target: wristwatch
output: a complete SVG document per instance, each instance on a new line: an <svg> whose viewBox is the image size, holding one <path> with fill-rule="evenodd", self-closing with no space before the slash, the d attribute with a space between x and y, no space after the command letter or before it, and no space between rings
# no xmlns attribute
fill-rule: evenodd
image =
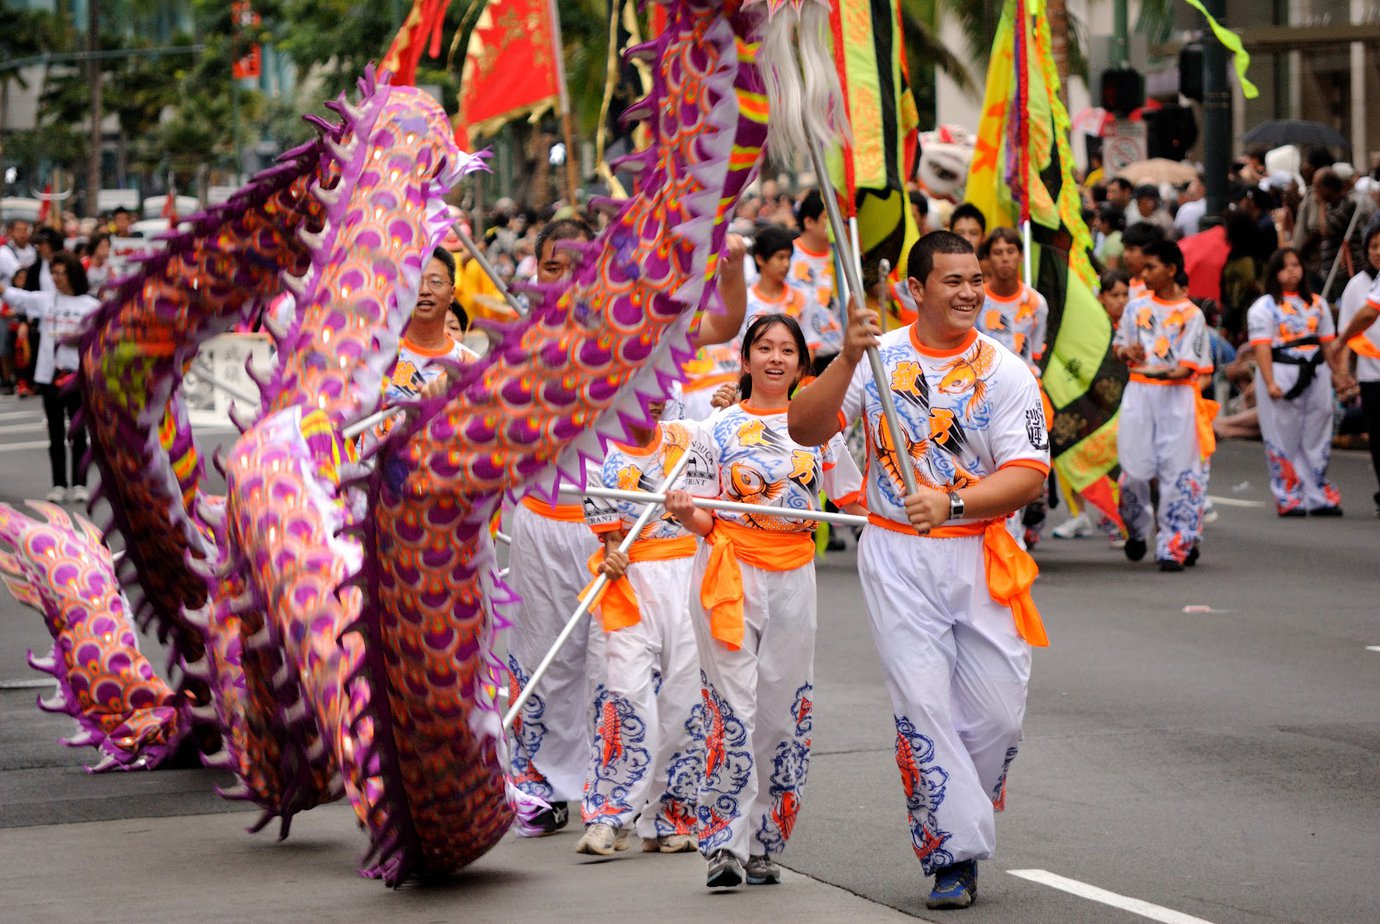
<svg viewBox="0 0 1380 924"><path fill-rule="evenodd" d="M950 504L949 511L949 520L956 520L960 519L964 516L965 508L965 503L962 497L955 491L950 491L948 494Z"/></svg>

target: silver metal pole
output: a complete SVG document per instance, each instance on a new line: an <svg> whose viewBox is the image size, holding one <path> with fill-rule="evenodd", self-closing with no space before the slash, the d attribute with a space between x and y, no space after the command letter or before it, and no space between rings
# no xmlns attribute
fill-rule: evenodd
<svg viewBox="0 0 1380 924"><path fill-rule="evenodd" d="M827 168L819 139L810 134L808 138L810 155L833 231L836 247L841 248L840 260L851 292L856 294L860 305L865 305L865 292L856 261L851 253L850 238L847 225L842 216ZM883 416L898 448L897 459L907 495L917 494L918 485L909 455L905 450L905 431L901 429L890 389L886 387L887 377L877 349L873 347L867 350L867 357L876 383Z"/></svg>
<svg viewBox="0 0 1380 924"><path fill-rule="evenodd" d="M527 311L511 292L506 284L500 277L497 270L482 252L470 236L462 229L461 224L457 220L452 226L454 233L472 257L490 279L503 297L508 306L520 316L525 316Z"/></svg>
<svg viewBox="0 0 1380 924"><path fill-rule="evenodd" d="M1354 231L1362 211L1361 204L1357 203L1347 228L1338 251L1324 285L1319 295L1325 298L1338 271L1341 261L1349 246L1349 241Z"/></svg>
<svg viewBox="0 0 1380 924"><path fill-rule="evenodd" d="M880 287L879 304L879 322L881 330L885 333L887 329L890 296L889 287L889 278L892 268L889 260L882 259L879 264Z"/></svg>
<svg viewBox="0 0 1380 924"><path fill-rule="evenodd" d="M868 522L867 518L857 515L824 511L800 510L755 504L699 498L694 498L694 506L703 509L770 515L790 519L812 520L851 526L865 526ZM665 495L592 487L588 487L582 491L573 488L560 490L563 495L584 496L654 505L664 504Z"/></svg>
<svg viewBox="0 0 1380 924"><path fill-rule="evenodd" d="M517 698L512 702L503 718L504 728L510 727L565 644L608 582L608 576L601 573L585 594L580 604L568 620L545 656L532 673L529 680ZM618 547L618 551L626 553L658 510L658 504L649 504L642 512ZM658 491L661 501L665 501L665 492L672 488L694 454L685 451L667 474Z"/></svg>
<svg viewBox="0 0 1380 924"><path fill-rule="evenodd" d="M225 382L217 377L206 363L198 360L193 362L191 372L211 386L225 393L236 400L244 402L257 408L261 403L261 399L257 395L253 395Z"/></svg>
<svg viewBox="0 0 1380 924"><path fill-rule="evenodd" d="M1024 283L1034 289L1033 270L1032 226L1028 218L1023 224L1023 249Z"/></svg>
<svg viewBox="0 0 1380 924"><path fill-rule="evenodd" d="M396 406L375 413L356 422L342 430L342 436L346 439L354 439L366 431L382 423L387 420L404 412L404 407Z"/></svg>

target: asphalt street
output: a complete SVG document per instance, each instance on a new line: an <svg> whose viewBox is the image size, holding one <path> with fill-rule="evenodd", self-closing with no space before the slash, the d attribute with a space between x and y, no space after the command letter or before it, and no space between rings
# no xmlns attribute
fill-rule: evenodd
<svg viewBox="0 0 1380 924"><path fill-rule="evenodd" d="M602 921L626 915L670 921L741 920L1034 922L1042 924L1161 922L1374 922L1380 914L1380 605L1376 594L1380 521L1372 515L1373 474L1363 452L1336 453L1332 466L1348 513L1342 520L1277 520L1271 511L1260 444L1229 443L1214 458L1211 488L1219 518L1209 526L1201 565L1183 574L1159 574L1149 562L1131 565L1102 539L1045 540L1035 552L1043 572L1035 590L1053 645L1036 653L1023 749L1011 772L996 858L982 865L977 905L965 912L927 912L925 882L911 851L892 748L895 732L861 601L852 551L832 554L819 566L820 610L813 755L803 809L783 864L791 871L782 885L710 896L697 857L631 854L600 862L574 854L575 833L534 841L510 838L451 883L390 892L353 872L365 845L346 807L332 806L299 816L287 841L242 832L253 817L210 792L225 777L202 769L86 775L92 753L59 746L72 724L33 707L52 686L24 663L26 648L45 654L50 642L38 616L0 591L0 921L149 920L354 920ZM0 501L13 504L48 492L46 438L39 402L0 398Z"/></svg>

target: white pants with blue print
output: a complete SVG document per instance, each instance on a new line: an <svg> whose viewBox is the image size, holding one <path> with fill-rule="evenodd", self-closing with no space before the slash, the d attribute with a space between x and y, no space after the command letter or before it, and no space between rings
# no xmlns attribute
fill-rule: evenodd
<svg viewBox="0 0 1380 924"><path fill-rule="evenodd" d="M740 562L744 595L744 643L735 651L712 637L707 617L698 594L706 571L709 549L703 545L696 557L691 584L691 615L699 654L703 687L699 715L705 737L704 779L699 792L698 831L700 851L705 857L725 848L742 862L755 855L779 856L785 848L799 812L808 767L813 715L813 668L817 607L814 562L786 572L766 571Z"/></svg>
<svg viewBox="0 0 1380 924"><path fill-rule="evenodd" d="M893 708L896 730L895 746L915 852L926 875L959 861L992 857L995 847L995 811L1004 807L1006 774L1019 746L1031 665L1030 646L1018 635L1010 609L993 602L987 587L981 536L936 539L909 535L869 526L860 541L858 561L863 592Z"/></svg>
<svg viewBox="0 0 1380 924"><path fill-rule="evenodd" d="M517 788L549 802L580 799L591 745L594 678L601 660L603 633L588 617L565 644L520 715L510 735L510 771ZM578 605L578 595L590 578L587 561L600 544L584 521L560 521L544 517L520 504L513 509L508 585L521 597L508 637L509 695L513 696L522 688Z"/></svg>
<svg viewBox="0 0 1380 924"><path fill-rule="evenodd" d="M1209 469L1201 457L1196 422L1195 385L1151 385L1129 381L1123 395L1117 433L1121 480L1121 512L1130 539L1146 539L1157 515L1151 501L1151 481L1158 479L1159 498L1156 549L1156 560L1183 562L1201 535Z"/></svg>
<svg viewBox="0 0 1380 924"><path fill-rule="evenodd" d="M1271 399L1258 372L1256 378L1257 410L1270 480L1278 512L1300 509L1312 510L1340 505L1340 492L1327 478L1333 429L1334 392L1327 367L1323 365L1301 395L1291 400ZM1276 362L1273 375L1277 386L1287 393L1298 381L1299 367Z"/></svg>
<svg viewBox="0 0 1380 924"><path fill-rule="evenodd" d="M587 769L582 814L586 826L600 821L621 829L637 819L637 832L644 838L695 834L697 792L703 773L703 733L699 728L700 674L688 596L694 557L677 559L631 563L625 575L637 597L642 619L636 624L604 634L593 748Z"/></svg>

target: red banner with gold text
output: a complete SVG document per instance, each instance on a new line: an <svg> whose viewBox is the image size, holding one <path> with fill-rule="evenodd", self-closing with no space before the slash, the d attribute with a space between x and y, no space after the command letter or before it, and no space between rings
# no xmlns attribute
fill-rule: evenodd
<svg viewBox="0 0 1380 924"><path fill-rule="evenodd" d="M471 35L465 60L459 97L458 134L466 131L470 139L492 134L508 121L541 112L556 104L560 93L550 0L489 0Z"/></svg>

